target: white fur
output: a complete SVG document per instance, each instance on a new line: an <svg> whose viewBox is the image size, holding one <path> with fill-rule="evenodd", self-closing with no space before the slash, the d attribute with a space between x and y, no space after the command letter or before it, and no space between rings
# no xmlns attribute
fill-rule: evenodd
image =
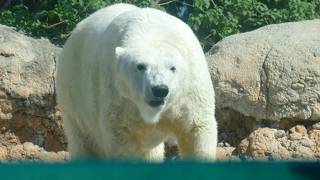
<svg viewBox="0 0 320 180"><path fill-rule="evenodd" d="M182 157L186 159L209 160L215 160L217 137L217 128L214 113L215 109L214 92L203 52L197 39L190 28L181 21L176 18L158 10L147 8L139 8L126 4L118 4L100 10L79 23L65 45L59 60L56 80L58 104L63 114L65 129L69 144L68 148L73 158L95 157L100 158L141 159L148 161L162 161L164 156L163 142L170 136L174 136L177 140ZM162 106L152 107L148 104L153 98L151 87L163 84L168 85L169 93ZM140 64L145 65L146 69L141 71L136 68Z"/></svg>

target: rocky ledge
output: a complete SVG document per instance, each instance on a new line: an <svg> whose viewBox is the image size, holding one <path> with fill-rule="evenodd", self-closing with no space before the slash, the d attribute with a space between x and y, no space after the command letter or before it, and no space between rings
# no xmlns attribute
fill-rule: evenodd
<svg viewBox="0 0 320 180"><path fill-rule="evenodd" d="M268 160L308 160L319 161L320 157L320 33L320 20L314 20L265 26L250 32L230 36L215 44L210 51L206 54L212 79L216 93L216 115L219 126L219 142L217 152L218 160L225 161ZM63 134L62 117L56 108L55 93L55 67L60 48L53 45L46 39L33 39L9 27L0 25L0 161L4 162L19 161L47 161L52 162L69 160L66 150L66 140ZM174 146L166 148L168 157L175 159L178 153L178 148Z"/></svg>

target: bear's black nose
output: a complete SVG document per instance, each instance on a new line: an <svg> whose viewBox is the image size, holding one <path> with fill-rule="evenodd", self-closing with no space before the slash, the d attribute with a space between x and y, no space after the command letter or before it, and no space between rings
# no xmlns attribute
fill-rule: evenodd
<svg viewBox="0 0 320 180"><path fill-rule="evenodd" d="M168 86L164 85L160 85L152 87L152 92L155 97L160 98L164 98L168 95L169 91Z"/></svg>

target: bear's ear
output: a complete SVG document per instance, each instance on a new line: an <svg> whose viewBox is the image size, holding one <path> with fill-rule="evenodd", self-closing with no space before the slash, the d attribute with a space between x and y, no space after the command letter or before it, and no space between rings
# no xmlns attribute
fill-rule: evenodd
<svg viewBox="0 0 320 180"><path fill-rule="evenodd" d="M117 59L119 59L120 56L124 54L126 50L125 49L125 48L120 47L116 47L115 50L115 54Z"/></svg>

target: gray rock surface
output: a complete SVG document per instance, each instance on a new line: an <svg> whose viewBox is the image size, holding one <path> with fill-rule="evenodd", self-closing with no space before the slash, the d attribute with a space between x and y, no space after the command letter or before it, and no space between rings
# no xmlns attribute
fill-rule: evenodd
<svg viewBox="0 0 320 180"><path fill-rule="evenodd" d="M0 119L11 119L14 112L21 111L26 112L26 113L39 116L48 116L54 107L55 106L54 95L54 84L55 62L60 49L51 44L47 39L35 39L28 37L21 33L16 32L14 29L6 26L0 25Z"/></svg>
<svg viewBox="0 0 320 180"><path fill-rule="evenodd" d="M216 92L216 100L218 111L222 109L230 109L243 115L253 117L260 122L265 120L277 122L283 119L298 120L320 120L320 20L306 21L265 26L257 30L227 37L218 43L206 54L209 65L210 71Z"/></svg>
<svg viewBox="0 0 320 180"><path fill-rule="evenodd" d="M56 109L54 80L56 59L61 49L52 44L46 39L36 39L26 36L22 33L18 32L13 28L0 25L0 147L7 150L26 142L30 142L48 151L60 151L65 149L65 142L62 128L61 117L59 113Z"/></svg>

